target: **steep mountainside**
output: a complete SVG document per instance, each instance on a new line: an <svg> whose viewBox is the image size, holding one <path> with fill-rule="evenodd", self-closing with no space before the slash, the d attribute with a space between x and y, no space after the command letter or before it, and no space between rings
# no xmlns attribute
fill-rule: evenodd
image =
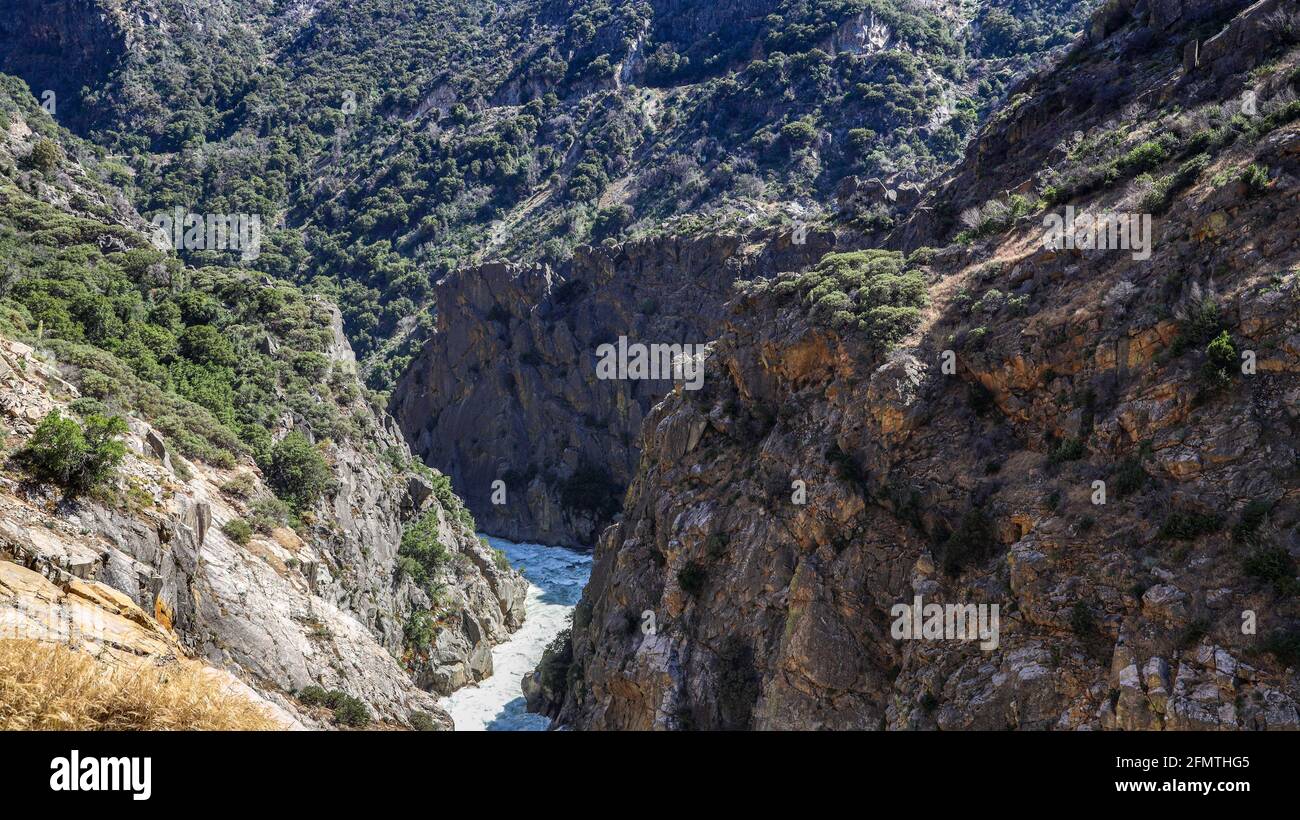
<svg viewBox="0 0 1300 820"><path fill-rule="evenodd" d="M1135 4L1109 2L1062 65L1022 86L893 240L917 252L861 251L747 285L707 362L704 391L675 391L649 413L623 519L604 533L570 639L555 644L526 688L532 705L574 728L1295 728L1299 724L1300 604L1295 557L1300 548L1300 220L1300 17L1291 3L1175 0ZM917 596L931 604L999 604L1002 624L996 649L954 640L898 640L891 608ZM1155 215L1150 259L1137 250L1045 248L1044 228L1066 208Z"/></svg>
<svg viewBox="0 0 1300 820"><path fill-rule="evenodd" d="M525 583L474 536L472 520L444 477L414 463L391 418L365 394L338 310L325 299L253 271L215 266L188 267L152 246L143 221L111 183L114 171L91 147L59 130L18 81L0 75L0 323L4 466L0 473L0 556L36 570L65 590L87 580L117 590L183 649L229 670L287 710L307 709L311 687L341 691L378 719L409 725L423 712L436 724L449 725L426 690L441 694L491 673L490 647L521 623ZM123 436L130 450L120 466L87 487L75 482L82 428ZM31 447L47 454L34 463Z"/></svg>
<svg viewBox="0 0 1300 820"><path fill-rule="evenodd" d="M285 278L327 281L341 290L347 333L369 366L371 386L390 388L422 339L416 310L428 304L432 282L461 263L501 260L562 262L582 243L655 232L696 233L736 219L767 225L827 212L824 206L844 181L846 217L867 231L888 227L897 213L868 180L883 177L891 188L922 181L957 157L980 118L1001 100L1008 84L1071 40L1091 0L940 2L933 0L748 0L723 8L682 2L371 0L303 3L279 0L161 3L156 0L78 0L45 15L46 4L20 2L13 19L0 25L1 68L25 78L38 95L52 89L66 123L125 156L133 201L146 217L179 204L204 213L258 213L269 228L263 270Z"/></svg>
<svg viewBox="0 0 1300 820"><path fill-rule="evenodd" d="M818 259L835 237L809 231L794 245L788 232L775 237L757 231L750 235L644 239L610 247L579 248L565 278L543 266L491 264L463 269L441 281L434 292L438 319L429 340L394 392L391 410L417 455L451 477L480 524L492 533L519 540L588 547L618 511L640 455L638 440L645 415L672 387L673 379L599 379L597 350L604 344L618 345L620 336L634 344L655 343L703 346L718 336L733 283ZM493 499L493 481L505 492Z"/></svg>

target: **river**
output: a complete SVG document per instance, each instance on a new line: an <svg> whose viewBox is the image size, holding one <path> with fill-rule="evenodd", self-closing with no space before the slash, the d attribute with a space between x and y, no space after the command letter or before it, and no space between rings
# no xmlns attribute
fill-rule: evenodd
<svg viewBox="0 0 1300 820"><path fill-rule="evenodd" d="M493 674L477 684L463 687L439 702L452 717L458 731L544 731L550 723L547 717L526 712L521 687L522 676L534 669L550 641L569 624L569 617L578 601L590 575L592 559L590 555L559 547L525 543L518 544L491 536L485 536L492 546L504 551L510 563L529 581L524 625L493 650Z"/></svg>

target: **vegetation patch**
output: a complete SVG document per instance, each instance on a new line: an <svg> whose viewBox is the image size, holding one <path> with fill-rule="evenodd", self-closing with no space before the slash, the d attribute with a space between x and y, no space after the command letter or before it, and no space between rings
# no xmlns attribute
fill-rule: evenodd
<svg viewBox="0 0 1300 820"><path fill-rule="evenodd" d="M363 701L340 690L326 690L319 686L310 685L299 691L296 696L299 702L307 706L316 706L328 708L333 711L333 721L338 725L353 728L364 726L370 723L372 719L369 710Z"/></svg>
<svg viewBox="0 0 1300 820"><path fill-rule="evenodd" d="M127 432L127 425L120 416L105 417L94 415L86 417L84 427L74 419L62 416L56 408L45 416L25 444L14 456L14 460L35 480L61 487L70 495L77 495L105 487L112 481L125 454L125 446L119 437Z"/></svg>
<svg viewBox="0 0 1300 820"><path fill-rule="evenodd" d="M1174 510L1167 518L1159 531L1158 538L1189 541L1205 535L1217 532L1223 527L1222 515L1191 510Z"/></svg>
<svg viewBox="0 0 1300 820"><path fill-rule="evenodd" d="M959 525L939 547L944 572L951 577L956 577L966 568L990 556L994 551L996 541L989 522L983 512L973 508L964 515Z"/></svg>
<svg viewBox="0 0 1300 820"><path fill-rule="evenodd" d="M158 666L151 662L133 662L122 665L106 665L95 660L89 653L58 644L28 640L0 640L0 730L91 731L125 731L176 730L197 731L274 730L283 728L260 704L232 691L198 662L180 660Z"/></svg>
<svg viewBox="0 0 1300 820"><path fill-rule="evenodd" d="M429 509L416 522L405 529L398 552L397 570L400 576L410 577L416 584L428 589L450 557L450 552L439 538L439 518L437 510Z"/></svg>
<svg viewBox="0 0 1300 820"><path fill-rule="evenodd" d="M843 333L861 334L869 343L883 350L890 349L920 323L921 311L929 302L925 277L921 270L907 268L904 256L899 252L877 250L827 254L813 269L803 273L783 275L775 279L749 283L740 287L750 294L769 293L781 300L797 299L816 323Z"/></svg>

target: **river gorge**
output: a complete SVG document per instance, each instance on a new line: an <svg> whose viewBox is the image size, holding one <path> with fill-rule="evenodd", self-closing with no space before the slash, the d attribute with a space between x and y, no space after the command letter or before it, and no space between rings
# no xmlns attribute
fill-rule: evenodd
<svg viewBox="0 0 1300 820"><path fill-rule="evenodd" d="M547 645L566 627L590 575L592 560L591 555L560 547L529 543L517 543L485 535L492 547L504 551L510 563L529 581L525 621L520 629L493 650L493 674L477 684L465 687L442 699L440 704L452 717L458 731L544 731L551 722L547 717L526 712L520 681L537 666Z"/></svg>

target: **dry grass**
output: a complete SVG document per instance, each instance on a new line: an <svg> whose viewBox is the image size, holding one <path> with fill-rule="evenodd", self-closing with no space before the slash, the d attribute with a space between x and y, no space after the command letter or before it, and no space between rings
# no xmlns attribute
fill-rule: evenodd
<svg viewBox="0 0 1300 820"><path fill-rule="evenodd" d="M204 672L201 664L191 661L174 661L160 667L146 660L120 666L100 663L87 653L62 645L26 640L0 640L0 730L265 730L282 728L259 705L235 691L230 691Z"/></svg>

